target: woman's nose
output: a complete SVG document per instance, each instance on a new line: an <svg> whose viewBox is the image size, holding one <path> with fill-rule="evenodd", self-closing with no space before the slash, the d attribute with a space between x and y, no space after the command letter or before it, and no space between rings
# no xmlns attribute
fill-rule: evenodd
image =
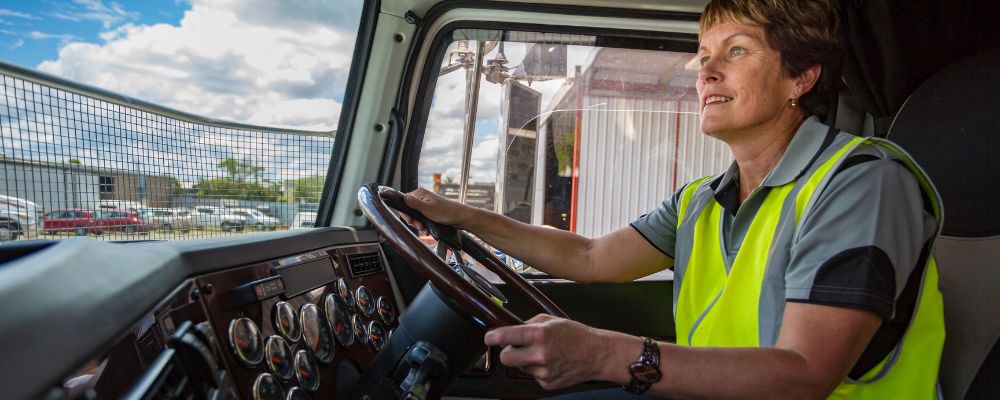
<svg viewBox="0 0 1000 400"><path fill-rule="evenodd" d="M718 82L721 78L721 74L718 68L717 62L713 58L709 58L704 64L702 64L699 70L699 80L703 83Z"/></svg>

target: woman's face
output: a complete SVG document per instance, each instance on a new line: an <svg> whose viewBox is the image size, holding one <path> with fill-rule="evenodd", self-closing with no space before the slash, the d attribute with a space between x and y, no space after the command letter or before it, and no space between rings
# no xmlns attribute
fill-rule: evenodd
<svg viewBox="0 0 1000 400"><path fill-rule="evenodd" d="M694 61L700 66L697 90L701 103L701 124L703 132L728 142L758 128L768 129L771 125L790 117L796 117L794 111L790 106L790 99L796 98L796 79L789 76L781 69L781 54L767 44L763 28L728 22L716 24L700 35L700 49Z"/></svg>

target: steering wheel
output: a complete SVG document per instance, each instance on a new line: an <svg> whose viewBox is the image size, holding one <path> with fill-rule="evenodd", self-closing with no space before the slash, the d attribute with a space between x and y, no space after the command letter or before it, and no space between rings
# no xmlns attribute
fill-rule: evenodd
<svg viewBox="0 0 1000 400"><path fill-rule="evenodd" d="M503 326L523 324L522 320L501 305L505 300L502 294L485 279L466 266L458 252L463 251L498 276L517 295L529 301L532 306L554 316L568 318L559 307L522 277L504 264L468 234L453 227L433 222L418 211L407 206L404 201L404 194L392 188L372 183L361 187L358 193L360 208L389 246L398 254L421 276L428 280L438 292L456 305L459 309L483 322L489 327L494 328ZM423 224L438 242L438 253L433 252L391 211L390 207L406 214ZM455 255L458 265L453 268L444 259L448 247Z"/></svg>

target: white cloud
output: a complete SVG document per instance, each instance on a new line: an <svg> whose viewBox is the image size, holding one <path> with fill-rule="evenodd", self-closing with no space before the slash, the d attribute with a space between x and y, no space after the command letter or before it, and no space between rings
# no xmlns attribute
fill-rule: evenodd
<svg viewBox="0 0 1000 400"><path fill-rule="evenodd" d="M72 3L54 3L57 9L51 15L60 19L77 22L82 21L91 21L100 22L105 29L127 20L135 20L139 18L139 14L135 12L129 12L120 4L113 1L106 4L101 0L73 0Z"/></svg>
<svg viewBox="0 0 1000 400"><path fill-rule="evenodd" d="M21 18L25 19L38 20L39 18L31 14L19 12L7 9L0 8L0 16L5 16L12 17Z"/></svg>
<svg viewBox="0 0 1000 400"><path fill-rule="evenodd" d="M354 11L357 7L324 2L300 3L294 7L262 0L248 1L224 0L220 1L194 0L178 25L159 24L151 25L125 24L101 33L102 43L71 42L60 49L58 59L41 63L38 69L71 79L206 117L247 123L321 130L334 130L340 111L340 102L336 100L345 85L350 65L357 23L341 22L352 20L353 16L330 17ZM100 2L76 0L78 5L95 5ZM341 25L331 24L316 15L327 16L329 21L340 21ZM295 18L311 15L296 25ZM110 3L106 8L116 10L117 3Z"/></svg>
<svg viewBox="0 0 1000 400"><path fill-rule="evenodd" d="M55 39L60 40L63 44L68 43L75 40L79 40L78 38L72 35L68 34L52 34L43 32L35 31L31 31L25 34L25 36L31 39L36 40L48 40Z"/></svg>

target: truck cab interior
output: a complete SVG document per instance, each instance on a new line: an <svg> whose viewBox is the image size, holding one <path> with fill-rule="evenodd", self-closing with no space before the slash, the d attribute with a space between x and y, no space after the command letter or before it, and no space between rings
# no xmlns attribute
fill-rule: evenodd
<svg viewBox="0 0 1000 400"><path fill-rule="evenodd" d="M547 276L480 245L473 237L447 226L434 227L436 247L426 245L397 218L400 194L420 186L458 189L466 202L481 201L515 219L591 235L649 211L629 199L662 199L671 187L658 188L648 180L683 182L725 169L725 149L684 135L697 127L684 101L694 88L684 65L697 48L698 19L705 0L538 1L370 0L364 3L342 109L314 228L179 240L95 240L87 238L21 240L0 244L0 397L11 399L330 399L451 398L530 399L615 386L594 381L558 391L546 391L523 373L499 363L499 350L482 344L488 328L520 323L543 311L594 326L673 342L672 281L669 271L627 283L581 284ZM1000 314L987 311L1000 302L1000 211L1000 134L1000 27L1000 7L989 1L844 2L840 6L847 56L840 98L827 122L857 135L885 137L903 146L928 173L944 200L945 222L936 250L945 302L947 337L940 373L941 392L946 399L1000 398ZM472 153L489 146L500 149L494 174L502 181L484 196L476 196ZM643 133L671 126L677 141L660 145L640 133L587 146L587 133L644 124ZM500 113L503 134L488 140L474 134ZM658 155L644 149L690 151L691 164L681 169L677 154ZM455 184L432 174L451 167L467 179ZM601 147L619 149L620 158L601 153L588 165L579 162ZM464 105L464 113L452 115L437 109L450 102ZM641 152L647 161L626 163Z"/></svg>

